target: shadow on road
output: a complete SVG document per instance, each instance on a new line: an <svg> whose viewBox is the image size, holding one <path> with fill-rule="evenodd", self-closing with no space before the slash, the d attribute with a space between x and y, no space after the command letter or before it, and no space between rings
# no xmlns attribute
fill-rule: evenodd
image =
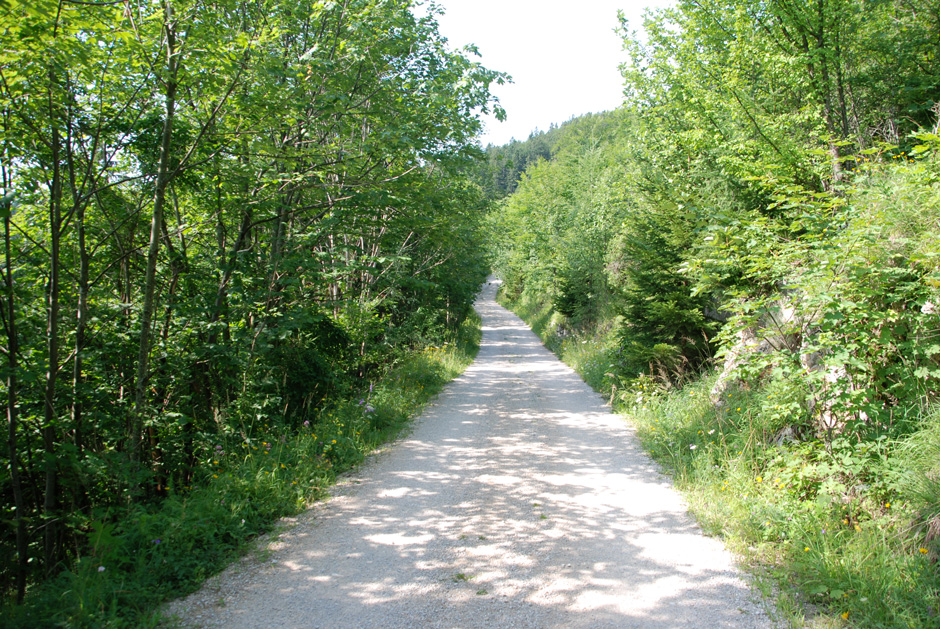
<svg viewBox="0 0 940 629"><path fill-rule="evenodd" d="M640 450L628 427L569 369L548 352L520 320L494 303L495 286L490 284L477 303L485 327L478 360L443 392L420 420L413 434L365 470L356 489L321 510L313 526L297 527L284 538L276 576L252 587L257 599L265 600L264 618L279 626L602 627L729 627L766 626L766 618L749 600L751 596L719 542L703 537L668 482ZM249 597L228 612L232 621L251 625L256 614L248 604ZM307 611L296 619L297 606Z"/></svg>

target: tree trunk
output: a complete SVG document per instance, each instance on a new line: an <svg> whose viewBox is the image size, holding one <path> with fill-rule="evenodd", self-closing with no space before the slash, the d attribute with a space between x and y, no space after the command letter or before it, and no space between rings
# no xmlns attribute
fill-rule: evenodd
<svg viewBox="0 0 940 629"><path fill-rule="evenodd" d="M61 160L61 138L57 124L57 118L53 101L54 97L51 85L49 93L50 119L52 130L51 155L52 171L49 206L50 241L49 246L49 281L47 291L47 369L44 395L43 436L45 482L43 507L44 527L44 558L46 573L51 576L56 562L58 525L55 511L57 500L56 415L56 387L59 368L59 340L60 254L62 183Z"/></svg>
<svg viewBox="0 0 940 629"><path fill-rule="evenodd" d="M78 457L82 456L84 444L83 409L83 388L84 384L83 363L83 357L87 328L89 285L89 257L86 244L85 223L84 225L86 204L80 203L76 209L75 218L75 232L78 243L79 266L78 291L78 301L76 313L76 322L72 382L72 403L71 412L72 428L74 432L74 443Z"/></svg>
<svg viewBox="0 0 940 629"><path fill-rule="evenodd" d="M17 558L15 575L16 603L22 603L25 594L28 565L28 540L27 536L25 506L18 462L17 439L18 410L17 401L18 341L16 331L14 286L13 288L10 222L11 202L8 198L0 204L0 212L3 216L4 222L5 264L4 284L6 301L4 305L6 323L8 376L6 384L7 389L8 447L11 484L14 499L16 532L16 548ZM10 189L5 167L2 173L2 181L5 194Z"/></svg>
<svg viewBox="0 0 940 629"><path fill-rule="evenodd" d="M142 453L141 446L143 419L147 412L147 387L149 379L149 360L151 348L157 265L162 237L163 212L170 175L170 165L178 74L178 61L175 28L172 6L168 1L165 6L164 25L167 41L167 56L168 68L165 92L165 115L160 148L160 155L155 189L154 204L148 253L142 310L140 320L139 348L135 382L134 403L128 434L127 455L132 465L132 470L137 472ZM132 479L132 487L139 487L140 479Z"/></svg>

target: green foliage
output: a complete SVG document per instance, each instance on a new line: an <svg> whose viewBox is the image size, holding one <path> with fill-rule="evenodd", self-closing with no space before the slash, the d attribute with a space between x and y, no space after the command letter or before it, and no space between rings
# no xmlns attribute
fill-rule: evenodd
<svg viewBox="0 0 940 629"><path fill-rule="evenodd" d="M781 577L798 598L824 605L861 626L912 627L930 625L940 592L940 580L931 562L936 551L928 523L936 498L910 490L924 485L936 463L935 450L924 449L936 436L935 420L907 439L863 441L841 437L827 444L822 440L779 440L777 410L788 402L779 386L731 394L720 410L708 398L713 381L710 377L669 393L652 380L637 380L619 396L647 448L674 475L704 526Z"/></svg>
<svg viewBox="0 0 940 629"><path fill-rule="evenodd" d="M604 254L623 212L619 191L620 173L613 162L617 147L610 142L621 120L617 112L578 118L551 132L557 148L552 161L539 161L527 169L515 193L494 208L488 217L489 246L494 270L503 279L505 293L515 298L524 292L548 295L561 313L568 317L575 326L593 321L609 309L611 292L604 269Z"/></svg>
<svg viewBox="0 0 940 629"><path fill-rule="evenodd" d="M666 382L678 381L701 368L711 356L713 339L719 323L705 316L710 301L705 294L692 295L692 282L680 270L689 244L688 231L676 238L682 219L674 214L671 228L666 217L649 216L628 221L620 234L612 243L608 253L610 282L619 288L621 310L624 322L620 332L621 354L617 368L619 373L633 375L639 371L655 374Z"/></svg>
<svg viewBox="0 0 940 629"><path fill-rule="evenodd" d="M794 189L777 192L776 216L711 228L702 249L705 255L688 266L708 288L718 284L739 298L725 306L733 316L723 335L728 348L745 329L753 330L768 351L750 353L739 362L738 375L749 382L767 377L788 378L799 372L816 430L825 434L849 432L865 439L906 434L917 427L918 416L935 398L936 363L933 339L939 327L932 310L938 294L930 279L934 263L921 253L924 233L907 226L904 213L885 208L885 185L890 181L892 199L909 197L908 190L920 197L923 219L931 221L933 157L924 157L921 162L867 167L857 183L837 196ZM727 267L744 270L733 284L725 281Z"/></svg>
<svg viewBox="0 0 940 629"><path fill-rule="evenodd" d="M174 501L198 507L225 537L232 531L194 488L206 488L206 448L273 441L266 429L293 443L308 421L320 431L319 450L299 441L294 445L336 468L356 463L368 441L389 434L423 394L370 404L367 418L357 401L430 346L443 347L472 316L472 302L487 273L481 222L488 202L468 173L483 112L502 113L489 88L507 77L481 66L472 50L452 51L438 32L436 7L419 18L411 0L283 3L182 0L138 5L21 3L0 5L0 194L4 234L0 268L4 391L10 427L0 465L12 472L0 479L0 595L18 597L64 570L84 574L92 523L121 527L124 574L132 553L130 517L140 511L169 523ZM164 575L170 590L188 584L201 552L192 541L180 541L180 578ZM300 500L294 493L273 489L256 511L266 522ZM236 502L264 491L261 467L236 473L248 484ZM241 541L207 539L207 569ZM440 385L434 360L415 369L426 391ZM279 453L282 463L300 466L291 454Z"/></svg>
<svg viewBox="0 0 940 629"><path fill-rule="evenodd" d="M244 435L203 435L197 447L198 471L188 485L172 487L164 499L149 505L139 505L117 516L107 509L82 520L81 528L87 551L70 563L69 568L52 580L30 591L26 606L4 606L5 626L18 627L61 625L73 627L157 626L156 607L167 599L193 591L204 580L251 547L254 539L274 526L279 517L296 513L321 496L339 473L360 462L371 449L395 437L428 400L472 362L480 342L480 319L475 316L466 319L457 332L448 336L443 347L430 347L404 358L401 364L356 396L336 401L299 426L290 418L259 420Z"/></svg>
<svg viewBox="0 0 940 629"><path fill-rule="evenodd" d="M936 569L937 503L935 422L940 361L940 269L937 256L940 197L934 89L938 83L936 3L826 0L812 3L687 1L646 15L642 40L620 24L630 59L622 66L626 100L623 110L556 129L551 160L528 166L517 187L490 216L493 267L504 281L504 297L554 349L634 419L647 448L675 474L707 527L726 536L768 571L781 574L797 610L802 599L860 626L916 627L936 624L938 585ZM574 129L596 131L594 144Z"/></svg>
<svg viewBox="0 0 940 629"><path fill-rule="evenodd" d="M808 192L798 187L776 192L774 214L702 230L698 251L707 255L689 260L686 273L731 297L724 304L729 320L722 337L729 351L742 330L750 329L765 349L738 354L735 375L746 385L723 390L721 400L713 399L716 374L675 389L666 378L612 370L599 380L596 365L615 358L620 351L592 338L609 338L595 328L580 336L557 335L551 306L534 307L531 299L518 302L520 312L555 350L631 417L647 450L672 472L703 524L785 583L784 595L820 606L861 626L919 627L931 624L940 600L940 582L934 564L938 549L937 428L932 371L936 354L930 349L937 334L935 260L927 251L932 238L936 158L925 149L918 160L877 163L861 168L855 184L838 195ZM669 346L642 345L650 355L669 352ZM918 203L914 218L907 203Z"/></svg>

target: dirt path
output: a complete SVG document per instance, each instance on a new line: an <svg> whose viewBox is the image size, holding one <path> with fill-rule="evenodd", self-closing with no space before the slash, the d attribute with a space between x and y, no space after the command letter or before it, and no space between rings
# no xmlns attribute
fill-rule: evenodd
<svg viewBox="0 0 940 629"><path fill-rule="evenodd" d="M475 363L446 389L416 422L412 435L376 456L338 487L331 500L311 510L279 537L267 559L242 562L215 578L199 593L170 607L189 626L236 627L644 627L767 627L770 623L719 541L702 536L669 483L643 453L627 425L607 409L599 397L545 348L521 320L493 302L495 285L486 286L476 307L484 319L483 345Z"/></svg>

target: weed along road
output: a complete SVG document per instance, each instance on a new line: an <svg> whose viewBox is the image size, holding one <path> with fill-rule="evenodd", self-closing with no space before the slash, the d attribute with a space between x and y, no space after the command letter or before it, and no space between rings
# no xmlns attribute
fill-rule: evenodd
<svg viewBox="0 0 940 629"><path fill-rule="evenodd" d="M720 542L702 535L669 483L642 451L627 424L608 410L599 396L547 350L519 318L494 303L495 284L487 284L477 303L485 331L478 360L445 390L417 421L410 435L376 455L334 489L334 497L312 509L283 530L268 551L244 561L211 580L202 591L169 607L187 626L250 627L621 627L664 628L767 627L769 620Z"/></svg>

